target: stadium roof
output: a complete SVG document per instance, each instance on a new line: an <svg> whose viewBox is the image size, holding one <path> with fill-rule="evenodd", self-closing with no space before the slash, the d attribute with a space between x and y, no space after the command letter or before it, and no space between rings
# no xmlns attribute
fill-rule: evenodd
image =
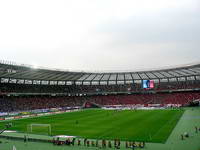
<svg viewBox="0 0 200 150"><path fill-rule="evenodd" d="M61 82L61 84L67 84L63 82L71 81L83 83L81 82L105 82L103 81L109 82L107 81L112 82L112 81L117 82L126 82L136 80L143 80L148 79L150 80L159 79L178 78L196 76L200 76L200 64L187 65L179 67L175 67L164 69L151 70L147 71L119 72L101 72L97 73L91 72L81 72L83 71L76 72L64 70L56 70L44 68L35 68L32 66L25 65L21 65L14 63L9 63L1 60L0 65L0 76L1 80L7 79L8 80L12 80L17 82L21 80L27 81L28 83L28 80L32 81L34 80L39 81L43 81L52 82L52 84L54 84L53 82Z"/></svg>

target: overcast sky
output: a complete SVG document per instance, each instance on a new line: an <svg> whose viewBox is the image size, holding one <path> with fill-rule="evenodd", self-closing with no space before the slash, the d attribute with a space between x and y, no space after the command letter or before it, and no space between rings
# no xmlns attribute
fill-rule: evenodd
<svg viewBox="0 0 200 150"><path fill-rule="evenodd" d="M200 58L200 0L31 0L0 0L0 59L39 66L73 70L99 71L104 70L130 70L154 68L199 62Z"/></svg>

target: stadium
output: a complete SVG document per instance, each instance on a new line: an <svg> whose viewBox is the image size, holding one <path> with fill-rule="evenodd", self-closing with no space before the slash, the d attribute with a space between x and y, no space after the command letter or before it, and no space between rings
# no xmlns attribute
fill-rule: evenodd
<svg viewBox="0 0 200 150"><path fill-rule="evenodd" d="M200 64L187 65L178 67L157 70L153 70L134 72L108 72L104 73L82 72L74 72L44 68L35 68L29 65L19 64L6 61L1 61L0 66L0 116L0 126L1 130L0 141L2 141L0 145L4 149L13 146L20 147L17 149L41 149L45 147L49 149L98 149L102 148L107 149L156 149L189 149L194 150L199 148L200 128L199 116L200 86Z"/></svg>
<svg viewBox="0 0 200 150"><path fill-rule="evenodd" d="M0 0L0 150L114 150L118 149L125 150L200 150L200 52L199 48L200 38L200 0L36 0L32 1L28 0Z"/></svg>

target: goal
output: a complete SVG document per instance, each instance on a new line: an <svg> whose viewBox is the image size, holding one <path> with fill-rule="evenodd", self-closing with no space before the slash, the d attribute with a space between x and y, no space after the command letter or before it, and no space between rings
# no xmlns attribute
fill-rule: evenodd
<svg viewBox="0 0 200 150"><path fill-rule="evenodd" d="M27 132L30 133L35 133L40 134L51 135L51 125L49 124L30 124L28 125L27 126Z"/></svg>

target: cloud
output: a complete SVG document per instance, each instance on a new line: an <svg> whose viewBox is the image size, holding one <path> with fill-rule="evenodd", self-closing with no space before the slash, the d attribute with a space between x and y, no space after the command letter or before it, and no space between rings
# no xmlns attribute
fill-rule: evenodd
<svg viewBox="0 0 200 150"><path fill-rule="evenodd" d="M71 0L67 1L63 0L40 0L30 1L21 0L17 1L0 1L0 18L1 22L0 27L0 59L3 59L42 66L46 66L54 68L61 68L75 70L133 70L136 68L150 68L189 63L199 60L200 56L199 47L200 37L199 22L200 12L200 5L198 0L176 0L172 1L166 0L125 0L127 1L117 0L102 1L94 0Z"/></svg>

